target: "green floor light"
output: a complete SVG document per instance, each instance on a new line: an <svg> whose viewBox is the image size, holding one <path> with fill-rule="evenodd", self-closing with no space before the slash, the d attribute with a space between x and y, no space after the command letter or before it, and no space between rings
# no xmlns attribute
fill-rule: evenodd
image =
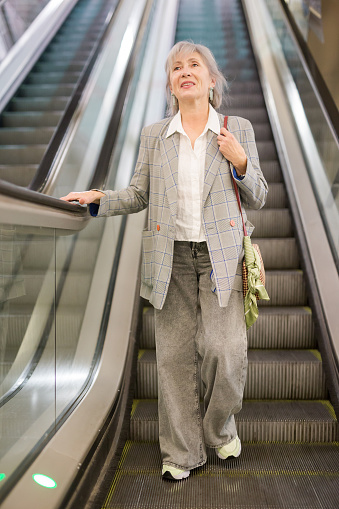
<svg viewBox="0 0 339 509"><path fill-rule="evenodd" d="M0 473L0 483L4 478L5 480L6 475L4 473Z"/></svg>
<svg viewBox="0 0 339 509"><path fill-rule="evenodd" d="M50 477L42 474L35 474L32 476L34 481L38 484L46 488L52 489L57 487L57 483Z"/></svg>

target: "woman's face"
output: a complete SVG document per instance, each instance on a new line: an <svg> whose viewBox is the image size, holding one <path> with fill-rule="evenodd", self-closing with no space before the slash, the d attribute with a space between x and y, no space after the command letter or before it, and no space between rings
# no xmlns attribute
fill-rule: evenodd
<svg viewBox="0 0 339 509"><path fill-rule="evenodd" d="M208 103L209 92L209 88L215 86L215 80L211 78L209 71L198 51L184 55L179 53L173 63L170 74L170 90L177 98L179 102L179 106L184 103L190 104L188 103L204 102Z"/></svg>

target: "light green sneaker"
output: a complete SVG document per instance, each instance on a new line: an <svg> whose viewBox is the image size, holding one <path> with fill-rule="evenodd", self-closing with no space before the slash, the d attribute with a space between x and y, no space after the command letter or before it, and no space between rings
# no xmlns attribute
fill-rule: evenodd
<svg viewBox="0 0 339 509"><path fill-rule="evenodd" d="M235 457L235 458L239 456L241 452L241 442L238 436L235 436L237 437L228 444L218 449L216 449L216 453L219 458L224 460L225 459L229 457Z"/></svg>
<svg viewBox="0 0 339 509"><path fill-rule="evenodd" d="M190 471L188 469L187 471L176 468L172 466L167 465L163 465L162 471L162 475L163 479L165 479L173 481L177 481L182 480L186 478L190 475Z"/></svg>

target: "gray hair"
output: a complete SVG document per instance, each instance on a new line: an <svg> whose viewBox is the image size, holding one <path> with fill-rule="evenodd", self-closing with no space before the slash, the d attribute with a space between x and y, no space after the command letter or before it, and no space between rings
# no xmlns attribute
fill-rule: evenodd
<svg viewBox="0 0 339 509"><path fill-rule="evenodd" d="M173 64L176 60L178 54L182 53L185 55L195 52L199 53L208 69L212 79L215 79L216 83L214 88L213 99L211 102L212 106L216 109L221 106L224 96L224 92L228 88L226 80L222 73L219 69L215 59L211 51L207 47L200 44L196 44L192 41L180 41L174 45L168 55L165 66L167 77L166 89L167 101L167 113L169 116L174 115L178 112L179 108L178 102L176 99L175 106L172 102L172 96L170 88L170 75Z"/></svg>

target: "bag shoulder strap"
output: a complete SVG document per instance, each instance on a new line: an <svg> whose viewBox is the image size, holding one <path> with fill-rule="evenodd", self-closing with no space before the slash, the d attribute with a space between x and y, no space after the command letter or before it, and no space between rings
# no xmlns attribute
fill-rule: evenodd
<svg viewBox="0 0 339 509"><path fill-rule="evenodd" d="M232 167L231 169L231 174L234 188L237 200L238 205L242 220L243 226L244 236L247 236L247 232L242 212L241 204L240 199L238 187L236 183L235 178L233 174ZM225 116L224 119L224 126L226 130L227 128L228 116Z"/></svg>

